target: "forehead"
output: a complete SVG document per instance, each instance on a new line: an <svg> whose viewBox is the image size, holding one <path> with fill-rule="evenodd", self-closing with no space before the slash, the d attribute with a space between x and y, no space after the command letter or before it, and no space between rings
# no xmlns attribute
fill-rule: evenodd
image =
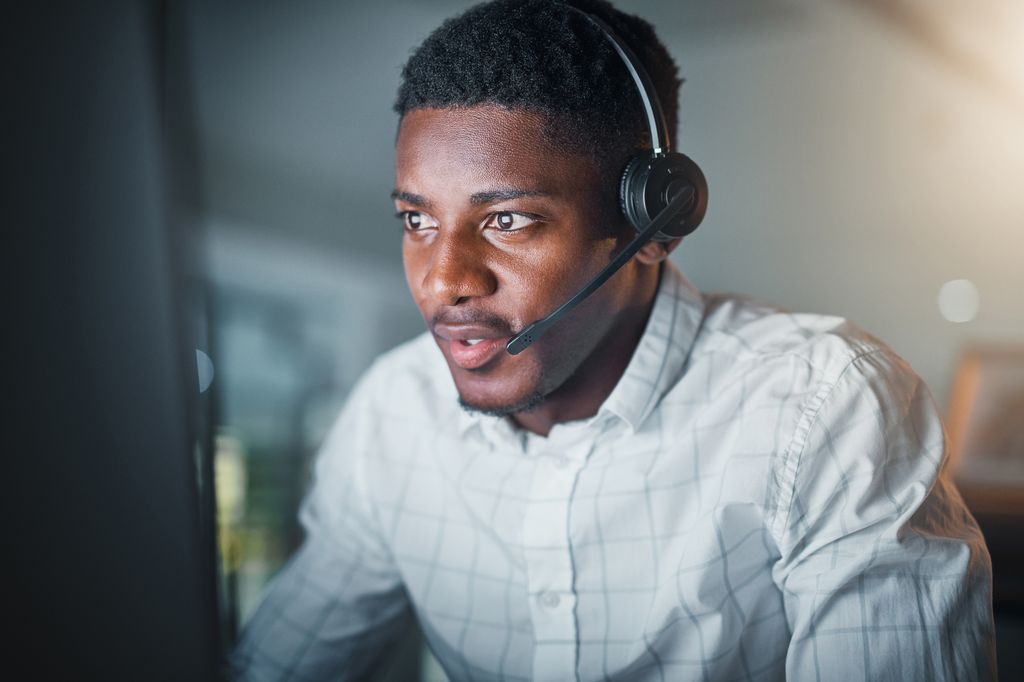
<svg viewBox="0 0 1024 682"><path fill-rule="evenodd" d="M521 184L525 182L554 193L596 188L597 176L595 165L589 158L557 149L545 137L545 120L541 114L526 110L511 110L495 105L480 105L469 107L412 110L402 118L396 148L396 168L399 186L415 184L424 188L443 184L467 189L471 186L499 183Z"/></svg>

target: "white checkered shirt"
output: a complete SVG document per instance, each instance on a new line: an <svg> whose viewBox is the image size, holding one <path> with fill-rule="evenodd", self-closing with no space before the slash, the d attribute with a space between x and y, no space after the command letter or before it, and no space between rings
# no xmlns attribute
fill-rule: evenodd
<svg viewBox="0 0 1024 682"><path fill-rule="evenodd" d="M933 402L924 384L894 352L841 318L785 313L730 296L701 296L673 265L666 265L648 325L623 377L593 418L554 426L547 438L516 429L507 420L464 413L443 357L427 333L381 357L358 384L318 458L315 482L300 514L308 539L275 581L248 624L231 662L243 680L331 680L359 678L415 614L433 651L452 680L976 680L994 677L990 561L979 530L941 469L945 435Z"/></svg>

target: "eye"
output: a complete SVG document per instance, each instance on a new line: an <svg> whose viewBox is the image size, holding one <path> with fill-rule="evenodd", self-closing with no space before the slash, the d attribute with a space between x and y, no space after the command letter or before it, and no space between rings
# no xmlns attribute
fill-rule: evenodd
<svg viewBox="0 0 1024 682"><path fill-rule="evenodd" d="M531 216L506 211L493 214L488 220L485 226L493 227L504 232L516 231L525 228L537 221Z"/></svg>
<svg viewBox="0 0 1024 682"><path fill-rule="evenodd" d="M402 211L396 213L396 217L402 221L405 230L411 232L417 232L431 227L435 227L436 223L427 215L417 211Z"/></svg>

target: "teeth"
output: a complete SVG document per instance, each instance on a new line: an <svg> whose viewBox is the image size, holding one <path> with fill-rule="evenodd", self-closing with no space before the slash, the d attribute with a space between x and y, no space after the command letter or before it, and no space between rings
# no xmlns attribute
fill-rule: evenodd
<svg viewBox="0 0 1024 682"><path fill-rule="evenodd" d="M469 346L475 345L481 342L484 339L467 339L464 341L466 345L471 345Z"/></svg>

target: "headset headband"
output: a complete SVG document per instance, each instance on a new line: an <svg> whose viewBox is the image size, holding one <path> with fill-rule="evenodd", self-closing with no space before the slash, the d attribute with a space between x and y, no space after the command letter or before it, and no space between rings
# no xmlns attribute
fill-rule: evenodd
<svg viewBox="0 0 1024 682"><path fill-rule="evenodd" d="M652 147L655 154L660 154L671 150L671 141L668 135L663 110L652 83L645 69L637 57L608 24L601 19L574 6L566 5L566 7L580 14L598 28L612 45L623 61L639 92L645 111L651 136Z"/></svg>

